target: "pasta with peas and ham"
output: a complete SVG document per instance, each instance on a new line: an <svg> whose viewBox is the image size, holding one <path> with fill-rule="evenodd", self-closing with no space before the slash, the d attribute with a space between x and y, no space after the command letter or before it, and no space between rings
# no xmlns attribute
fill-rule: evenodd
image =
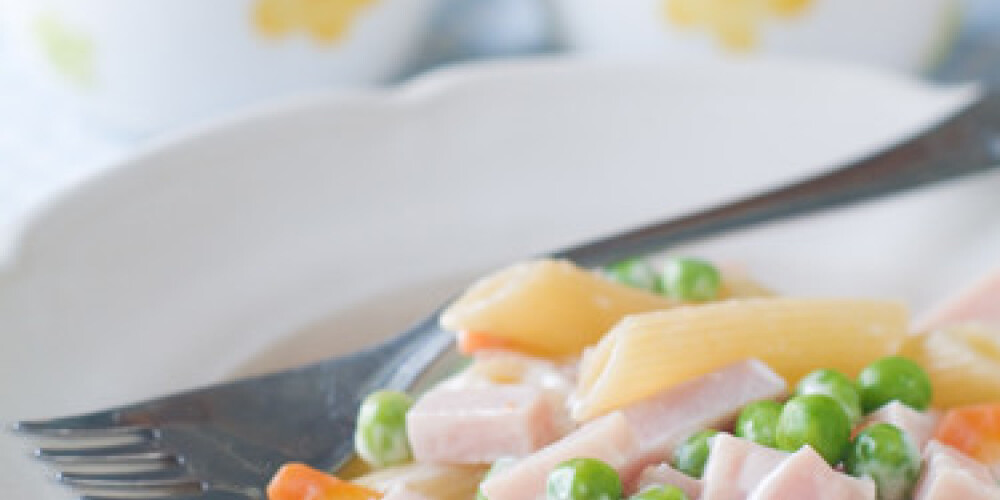
<svg viewBox="0 0 1000 500"><path fill-rule="evenodd" d="M1000 309L1000 287L980 285L959 296L976 307L949 306L947 320L931 331L911 331L909 311L897 301L875 298L808 298L776 295L738 269L695 258L674 257L657 264L632 258L598 270L583 269L567 261L542 259L516 264L479 280L442 314L442 326L455 332L471 364L419 397L383 391L373 394L360 408L355 446L365 465L339 477L293 463L282 468L268 487L270 500L384 499L389 500L785 500L792 497L828 500L1000 500L1000 380L975 375L1000 372L1000 324L992 323Z"/></svg>

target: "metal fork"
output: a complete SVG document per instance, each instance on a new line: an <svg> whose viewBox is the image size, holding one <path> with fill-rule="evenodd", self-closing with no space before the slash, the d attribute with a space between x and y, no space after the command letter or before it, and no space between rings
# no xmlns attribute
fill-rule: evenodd
<svg viewBox="0 0 1000 500"><path fill-rule="evenodd" d="M352 436L356 408L365 395L379 388L411 390L445 372L457 360L451 335L437 328L438 312L387 343L367 351L279 373L222 384L162 398L80 416L19 422L14 430L48 443L36 450L36 456L59 471L57 479L92 500L118 498L169 498L175 500L247 500L264 498L264 485L282 462L299 461L323 468L336 468L352 456ZM869 199L992 168L1000 162L1000 94L986 92L958 112L905 142L814 178L694 214L635 229L549 254L594 267L628 256L646 254L683 241Z"/></svg>

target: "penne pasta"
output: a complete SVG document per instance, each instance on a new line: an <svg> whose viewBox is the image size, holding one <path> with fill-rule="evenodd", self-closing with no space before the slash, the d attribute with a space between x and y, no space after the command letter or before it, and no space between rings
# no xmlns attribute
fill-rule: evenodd
<svg viewBox="0 0 1000 500"><path fill-rule="evenodd" d="M408 465L386 468L356 478L353 482L383 493L386 498L425 498L439 500L469 500L475 498L479 484L486 471L486 467L437 465L416 463Z"/></svg>
<svg viewBox="0 0 1000 500"><path fill-rule="evenodd" d="M907 310L899 303L873 300L758 298L729 301L629 316L625 318L596 346L586 353L582 362L574 405L574 418L587 420L650 396L664 389L713 371L724 365L747 358L760 358L792 384L817 366L833 368L854 376L870 361L897 352L907 332Z"/></svg>
<svg viewBox="0 0 1000 500"><path fill-rule="evenodd" d="M577 355L586 347L595 343L620 319L629 314L665 309L674 306L674 302L664 297L626 286L562 260L536 260L511 266L479 281L442 314L441 325L448 330L478 332L506 341L515 349L552 357L565 357Z"/></svg>
<svg viewBox="0 0 1000 500"><path fill-rule="evenodd" d="M935 387L933 404L937 407L948 408L965 405L989 403L1000 401L1000 329L976 323L966 323L909 337L900 354L918 362L928 373Z"/></svg>
<svg viewBox="0 0 1000 500"><path fill-rule="evenodd" d="M742 266L734 264L720 264L719 269L722 275L722 283L721 298L726 299L747 298L766 297L775 296L774 292L752 278Z"/></svg>

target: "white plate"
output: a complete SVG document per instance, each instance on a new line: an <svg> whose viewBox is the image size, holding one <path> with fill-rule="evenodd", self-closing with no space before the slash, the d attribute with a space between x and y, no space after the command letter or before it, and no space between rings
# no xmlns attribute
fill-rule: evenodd
<svg viewBox="0 0 1000 500"><path fill-rule="evenodd" d="M969 98L970 89L935 89L888 75L843 68L775 62L731 65L691 64L658 67L555 61L465 67L440 73L392 92L313 97L219 124L154 148L65 194L31 219L13 243L0 278L0 419L6 421L89 410L226 378L321 358L378 338L421 316L465 279L493 266L607 231L700 206L830 166L917 129ZM714 257L739 258L777 285L793 292L893 296L921 306L985 265L984 256L999 254L1000 178L975 179L842 214L787 224L690 249ZM66 493L45 485L43 470L26 459L23 443L3 434L0 444L0 489L8 499L62 498Z"/></svg>

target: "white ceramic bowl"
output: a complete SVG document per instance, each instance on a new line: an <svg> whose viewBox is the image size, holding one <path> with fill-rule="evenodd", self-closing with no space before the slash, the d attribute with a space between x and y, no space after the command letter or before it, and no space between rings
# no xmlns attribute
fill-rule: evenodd
<svg viewBox="0 0 1000 500"><path fill-rule="evenodd" d="M397 90L298 100L219 123L164 142L70 190L26 221L21 231L0 243L0 422L90 410L210 382L314 360L372 343L420 318L475 275L512 260L630 225L675 214L817 171L894 140L941 117L970 97L968 89L936 89L892 75L829 66L780 63L627 65L543 61L461 68L427 77ZM923 307L1000 256L1000 176L978 178L828 216L806 219L687 247L682 251L741 261L773 287L795 293L889 296ZM5 499L68 499L68 493L51 486L42 468L27 457L26 444L0 431L0 488Z"/></svg>
<svg viewBox="0 0 1000 500"><path fill-rule="evenodd" d="M907 71L921 71L937 60L950 46L960 22L960 0L587 0L553 0L559 14L565 43L572 49L591 54L644 56L665 59L684 59L720 55L775 54L858 62Z"/></svg>
<svg viewBox="0 0 1000 500"><path fill-rule="evenodd" d="M77 0L0 0L6 50L31 77L71 100L104 124L126 132L140 133L156 131L265 98L311 90L384 83L406 69L427 28L435 0Z"/></svg>

